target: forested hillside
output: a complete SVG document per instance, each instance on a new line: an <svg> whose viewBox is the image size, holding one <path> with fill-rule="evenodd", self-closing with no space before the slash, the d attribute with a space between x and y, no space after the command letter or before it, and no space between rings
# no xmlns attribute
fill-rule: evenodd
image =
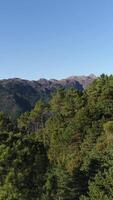
<svg viewBox="0 0 113 200"><path fill-rule="evenodd" d="M58 89L63 89L72 87L76 89L81 91L91 83L96 78L93 74L88 76L78 76L70 77L66 79L60 80L50 79L52 80L41 79L37 81L30 81L16 78L12 79L10 79L0 80L0 111L2 111L9 116L14 120L18 117L20 116L20 114L26 111L31 111L34 107L37 101L41 99L48 101L50 98L52 93L56 91Z"/></svg>
<svg viewBox="0 0 113 200"><path fill-rule="evenodd" d="M102 75L97 79L84 90L79 91L74 88L70 88L66 89L62 88L58 90L53 94L51 99L48 101L39 100L32 111L23 113L14 124L4 113L0 113L0 200L113 200L113 76Z"/></svg>

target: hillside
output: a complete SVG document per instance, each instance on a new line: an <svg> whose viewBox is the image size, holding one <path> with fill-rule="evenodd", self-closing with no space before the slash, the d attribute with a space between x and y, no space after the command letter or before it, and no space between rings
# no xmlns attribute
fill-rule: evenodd
<svg viewBox="0 0 113 200"><path fill-rule="evenodd" d="M113 200L113 76L102 75L102 76L98 78L86 89L82 91L78 91L73 88L58 90L47 103L41 100L37 102L33 110L29 112L24 113L17 119L16 123L12 123L10 119L2 113L0 113L0 200L80 200Z"/></svg>
<svg viewBox="0 0 113 200"><path fill-rule="evenodd" d="M37 81L30 81L16 78L12 79L2 80L0 82L0 111L2 111L7 114L13 118L15 118L21 114L22 112L29 111L32 109L37 101L37 100L42 99L48 100L50 96L51 93L58 89L63 88L68 88L73 87L81 91L89 85L96 77L94 75L90 75L88 76L76 76L70 77L66 79L60 80L50 79L52 80L41 79Z"/></svg>

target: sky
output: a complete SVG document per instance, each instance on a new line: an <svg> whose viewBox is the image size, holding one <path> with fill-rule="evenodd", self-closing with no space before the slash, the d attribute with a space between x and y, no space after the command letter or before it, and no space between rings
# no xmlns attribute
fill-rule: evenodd
<svg viewBox="0 0 113 200"><path fill-rule="evenodd" d="M98 76L103 73L108 74L113 74L113 0L9 0L0 0L0 79L7 78L17 77L32 80L36 80L40 78L45 78L49 79L54 78L59 79L74 75L86 75L93 73Z"/></svg>

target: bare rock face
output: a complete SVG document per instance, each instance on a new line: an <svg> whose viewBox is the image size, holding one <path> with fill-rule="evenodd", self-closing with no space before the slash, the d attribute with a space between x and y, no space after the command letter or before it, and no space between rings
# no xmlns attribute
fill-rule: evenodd
<svg viewBox="0 0 113 200"><path fill-rule="evenodd" d="M72 87L76 89L81 91L89 85L92 81L96 79L95 75L92 74L88 76L74 76L64 79L60 80L52 79L49 80L45 79L41 79L37 81L33 81L25 80L17 78L0 80L0 111L2 111L9 115L14 119L22 113L22 112L29 111L33 108L35 104L39 99L43 99L47 100L50 98L50 94L56 90L62 88L66 89Z"/></svg>
<svg viewBox="0 0 113 200"><path fill-rule="evenodd" d="M83 87L84 88L86 88L89 84L93 83L91 82L97 78L94 74L90 74L89 76L83 76L85 75L81 76L73 76L66 78L69 80L75 81L75 80L79 82Z"/></svg>

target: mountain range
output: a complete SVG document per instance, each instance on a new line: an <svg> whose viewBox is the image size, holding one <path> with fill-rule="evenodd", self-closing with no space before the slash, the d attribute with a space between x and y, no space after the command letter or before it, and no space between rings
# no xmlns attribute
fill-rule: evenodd
<svg viewBox="0 0 113 200"><path fill-rule="evenodd" d="M47 100L49 99L51 94L58 89L62 88L66 89L72 87L76 89L81 91L83 90L96 79L95 75L92 74L88 76L72 76L65 79L60 80L52 79L48 80L43 78L36 81L32 81L20 79L21 78L6 79L0 80L0 111L1 111L8 115L13 119L17 118L20 114L24 112L29 111L33 108L35 104L38 100L43 99Z"/></svg>

